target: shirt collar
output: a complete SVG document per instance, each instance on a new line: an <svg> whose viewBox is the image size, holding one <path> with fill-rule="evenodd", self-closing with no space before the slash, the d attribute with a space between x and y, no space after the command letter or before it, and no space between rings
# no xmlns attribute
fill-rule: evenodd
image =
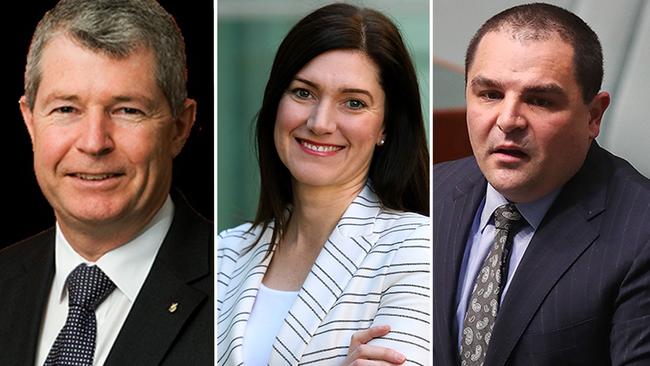
<svg viewBox="0 0 650 366"><path fill-rule="evenodd" d="M87 261L73 249L63 235L57 221L56 224L55 247L55 274L52 287L53 292L59 295L59 303L66 297L65 282L69 274L80 264L97 265L113 282L118 290L124 294L131 302L135 300L147 276L159 249L171 225L174 212L174 205L169 195L164 204L141 233L130 241L106 253L95 263Z"/></svg>
<svg viewBox="0 0 650 366"><path fill-rule="evenodd" d="M535 231L538 227L546 213L559 193L562 187L560 187L541 198L535 201L526 203L520 203L514 204L526 221ZM481 215L480 224L480 231L482 232L486 226L490 223L494 212L497 208L510 202L502 195L489 183L487 183L485 202Z"/></svg>

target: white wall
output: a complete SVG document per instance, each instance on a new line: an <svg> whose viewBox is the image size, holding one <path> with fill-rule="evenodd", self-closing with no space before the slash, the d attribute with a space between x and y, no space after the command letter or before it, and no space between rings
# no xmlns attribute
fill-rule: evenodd
<svg viewBox="0 0 650 366"><path fill-rule="evenodd" d="M642 0L613 1L609 0L551 0L546 2L564 7L574 12L584 19L596 32L602 42L605 62L605 76L602 88L612 94L612 104L606 113L599 139L600 143L614 153L627 159L646 176L650 176L650 115L647 111L650 104L650 1ZM479 1L475 0L433 0L433 52L434 60L439 60L463 67L465 49L471 37L484 21L501 10L528 1L503 0ZM433 78L434 107L436 95L459 88L455 85L445 85L437 80L453 80L457 82L460 78ZM458 103L464 103L460 94Z"/></svg>

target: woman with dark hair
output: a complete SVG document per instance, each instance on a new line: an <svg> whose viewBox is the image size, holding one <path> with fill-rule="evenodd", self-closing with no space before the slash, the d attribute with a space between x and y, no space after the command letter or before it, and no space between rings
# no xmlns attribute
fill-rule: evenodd
<svg viewBox="0 0 650 366"><path fill-rule="evenodd" d="M241 365L349 364L356 360L377 360L392 364L428 365L430 341L429 263L430 245L428 170L429 162L418 85L413 65L396 25L379 12L344 4L332 4L310 13L291 29L277 51L257 121L257 145L262 187L255 221L220 233L217 259L218 281L218 365Z"/></svg>

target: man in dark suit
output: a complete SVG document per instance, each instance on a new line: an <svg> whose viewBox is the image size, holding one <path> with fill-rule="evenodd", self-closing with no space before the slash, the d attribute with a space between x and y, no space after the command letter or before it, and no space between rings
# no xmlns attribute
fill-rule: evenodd
<svg viewBox="0 0 650 366"><path fill-rule="evenodd" d="M25 74L25 94L20 100L20 108L32 141L36 178L56 217L56 227L0 252L0 365L61 365L209 365L213 363L213 270L212 265L213 225L194 212L178 192L171 192L172 161L181 151L195 119L196 103L187 97L184 41L172 17L153 0L63 0L41 20L32 39Z"/></svg>
<svg viewBox="0 0 650 366"><path fill-rule="evenodd" d="M604 150L595 142L610 96L600 90L602 78L602 51L597 36L581 19L566 10L547 4L532 4L513 7L491 18L481 27L469 45L466 58L467 124L474 157L433 166L433 343L434 365L650 365L650 182L625 161Z"/></svg>

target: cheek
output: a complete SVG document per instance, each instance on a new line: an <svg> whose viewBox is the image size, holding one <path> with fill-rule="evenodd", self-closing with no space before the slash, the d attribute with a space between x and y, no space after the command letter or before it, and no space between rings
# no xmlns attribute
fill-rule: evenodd
<svg viewBox="0 0 650 366"><path fill-rule="evenodd" d="M305 108L294 103L286 97L283 97L279 103L274 126L274 141L276 148L280 153L289 145L291 138L291 132L295 129L299 127L307 121L308 115Z"/></svg>
<svg viewBox="0 0 650 366"><path fill-rule="evenodd" d="M283 97L278 106L278 110L276 114L275 133L289 132L306 122L309 116L306 107L299 105L291 100L287 97Z"/></svg>
<svg viewBox="0 0 650 366"><path fill-rule="evenodd" d="M172 139L171 132L166 129L159 130L125 131L124 130L121 137L115 136L116 140L119 144L117 148L117 152L126 156L132 164L144 166L159 162L164 162L167 160L172 160Z"/></svg>
<svg viewBox="0 0 650 366"><path fill-rule="evenodd" d="M74 145L74 139L71 133L63 129L36 129L34 132L33 144L34 158L34 162L36 166L55 168L64 158L69 151L73 149Z"/></svg>
<svg viewBox="0 0 650 366"><path fill-rule="evenodd" d="M490 129L490 125L487 120L484 114L468 108L466 117L467 123L467 130L470 141L473 147L485 143L485 142L489 134Z"/></svg>
<svg viewBox="0 0 650 366"><path fill-rule="evenodd" d="M535 131L536 140L538 146L546 146L549 154L558 153L564 151L579 150L581 145L580 141L584 140L588 133L587 126L581 128L578 121L575 116L558 116L552 120L547 118L539 122Z"/></svg>
<svg viewBox="0 0 650 366"><path fill-rule="evenodd" d="M343 136L354 145L358 146L362 150L372 152L382 132L382 119L374 117L357 120L343 121L337 126Z"/></svg>

